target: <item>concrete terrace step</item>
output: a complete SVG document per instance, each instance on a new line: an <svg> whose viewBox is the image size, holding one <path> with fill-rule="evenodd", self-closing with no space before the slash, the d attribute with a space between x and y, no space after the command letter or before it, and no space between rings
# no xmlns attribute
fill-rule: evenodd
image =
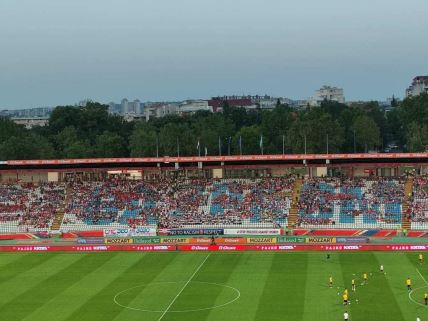
<svg viewBox="0 0 428 321"><path fill-rule="evenodd" d="M293 190L291 198L291 206L289 211L288 224L288 228L294 228L297 222L298 214L298 206L300 194L300 190L302 186L303 182L302 179L298 178L300 179L296 179L294 183Z"/></svg>

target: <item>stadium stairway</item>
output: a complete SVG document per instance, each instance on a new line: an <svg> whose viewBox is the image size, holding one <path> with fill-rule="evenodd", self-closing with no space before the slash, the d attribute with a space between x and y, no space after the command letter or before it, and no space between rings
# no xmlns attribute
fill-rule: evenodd
<svg viewBox="0 0 428 321"><path fill-rule="evenodd" d="M64 210L61 210L56 213L54 218L52 222L51 229L53 231L58 231L60 229L63 219L65 212L64 214Z"/></svg>
<svg viewBox="0 0 428 321"><path fill-rule="evenodd" d="M291 199L292 199L291 205L288 218L288 228L293 229L291 228L295 228L297 222L298 214L298 206L300 195L300 191L303 184L303 179L299 178L295 180Z"/></svg>
<svg viewBox="0 0 428 321"><path fill-rule="evenodd" d="M405 230L409 231L411 227L411 221L408 217L407 215L411 200L411 197L413 189L413 177L409 176L406 181L405 183L404 190L404 197L402 209L402 229Z"/></svg>
<svg viewBox="0 0 428 321"><path fill-rule="evenodd" d="M52 222L51 229L51 231L56 231L60 230L63 220L65 214L65 210L69 201L69 195L71 195L71 191L69 191L69 187L67 185L65 192L65 198L61 208L57 211Z"/></svg>

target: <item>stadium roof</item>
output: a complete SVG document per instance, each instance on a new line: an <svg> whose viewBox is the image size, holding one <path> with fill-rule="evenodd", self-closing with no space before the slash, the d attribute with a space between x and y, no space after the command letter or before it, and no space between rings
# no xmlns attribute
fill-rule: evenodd
<svg viewBox="0 0 428 321"><path fill-rule="evenodd" d="M114 158L95 158L73 159L31 160L11 160L0 162L0 170L45 169L60 170L62 169L95 168L163 168L174 167L175 163L179 163L181 167L188 167L197 166L200 162L205 167L236 166L236 167L245 166L288 166L292 167L313 166L348 166L361 166L366 165L392 167L407 165L428 165L428 152L422 153L366 153L344 154L292 154L276 155L208 156L172 157L166 156L162 157Z"/></svg>

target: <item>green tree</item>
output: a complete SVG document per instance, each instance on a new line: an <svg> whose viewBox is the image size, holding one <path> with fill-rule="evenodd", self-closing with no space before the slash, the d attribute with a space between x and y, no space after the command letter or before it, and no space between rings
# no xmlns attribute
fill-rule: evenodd
<svg viewBox="0 0 428 321"><path fill-rule="evenodd" d="M10 137L15 136L20 136L24 135L27 131L22 125L18 125L9 119L8 118L0 117L0 142L4 141Z"/></svg>
<svg viewBox="0 0 428 321"><path fill-rule="evenodd" d="M96 137L95 152L96 157L124 157L127 153L124 139L120 135L110 132L106 131L102 134Z"/></svg>
<svg viewBox="0 0 428 321"><path fill-rule="evenodd" d="M380 130L376 123L373 119L366 115L363 115L356 118L353 125L353 130L355 130L356 140L357 146L359 151L368 151L374 149L380 145L381 141L380 134Z"/></svg>
<svg viewBox="0 0 428 321"><path fill-rule="evenodd" d="M400 116L404 127L407 128L413 123L424 124L428 122L428 93L424 93L415 97L407 98L404 100L399 108Z"/></svg>
<svg viewBox="0 0 428 321"><path fill-rule="evenodd" d="M234 154L239 154L239 141L241 136L242 142L242 154L260 154L261 152L260 145L261 131L259 126L254 125L252 126L245 126L240 129L235 135L232 140L232 150ZM266 143L264 138L263 144Z"/></svg>
<svg viewBox="0 0 428 321"><path fill-rule="evenodd" d="M139 122L135 127L130 138L129 149L130 147L130 153L132 157L145 157L156 156L158 140L157 134L155 128L149 124L143 122Z"/></svg>
<svg viewBox="0 0 428 321"><path fill-rule="evenodd" d="M56 157L55 149L54 148L51 142L45 137L39 135L33 134L31 134L31 136L30 143L31 141L35 144L37 151L37 157L35 154L33 158L42 159L51 159Z"/></svg>
<svg viewBox="0 0 428 321"><path fill-rule="evenodd" d="M409 151L414 152L419 152L428 151L428 124L420 125L415 122L413 122L409 127L409 131L407 135L407 144Z"/></svg>
<svg viewBox="0 0 428 321"><path fill-rule="evenodd" d="M225 118L222 114L218 113L214 114L208 114L203 117L198 117L192 125L193 136L197 138L195 139L200 141L201 151L201 155L204 155L205 151L204 150L206 146L209 155L218 155L219 144L218 143L219 137L225 138L226 137L231 137L234 133L234 128L233 124L230 120ZM227 152L225 148L223 152ZM226 144L222 147L227 147Z"/></svg>
<svg viewBox="0 0 428 321"><path fill-rule="evenodd" d="M77 140L79 141L75 141L66 147L63 152L63 157L66 158L81 158L94 157L92 148L90 144L87 140Z"/></svg>
<svg viewBox="0 0 428 321"><path fill-rule="evenodd" d="M182 151L183 143L180 139L182 129L181 126L173 123L168 123L160 129L159 138L159 142L160 148L162 152L162 155L167 156L177 156L177 140ZM181 155L183 154L181 151Z"/></svg>
<svg viewBox="0 0 428 321"><path fill-rule="evenodd" d="M266 144L266 153L282 153L282 145L283 135L287 135L286 134L293 122L293 119L295 116L292 109L285 105L279 105L270 112L264 112L261 127L262 131L266 137L268 144Z"/></svg>
<svg viewBox="0 0 428 321"><path fill-rule="evenodd" d="M65 157L65 150L70 146L79 140L77 131L75 127L73 126L69 126L64 128L58 133L58 134L53 137L57 151L60 157Z"/></svg>
<svg viewBox="0 0 428 321"><path fill-rule="evenodd" d="M326 153L328 148L328 153L339 152L344 141L344 132L338 121L334 121L329 114L318 108L311 108L311 109L304 111L296 121L294 121L287 134L287 141L293 153L305 153L305 137L306 139L306 153Z"/></svg>
<svg viewBox="0 0 428 321"><path fill-rule="evenodd" d="M12 136L3 141L0 145L0 158L3 160L34 159L45 159L54 157L54 151L51 145L48 140L42 137L30 134L24 134L26 135Z"/></svg>

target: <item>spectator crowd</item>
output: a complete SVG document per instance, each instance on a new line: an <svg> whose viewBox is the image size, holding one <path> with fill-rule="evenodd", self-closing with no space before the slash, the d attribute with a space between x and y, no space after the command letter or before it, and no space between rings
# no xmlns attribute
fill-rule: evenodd
<svg viewBox="0 0 428 321"><path fill-rule="evenodd" d="M364 217L366 222L399 224L401 220L401 205L404 198L404 178L398 178L373 177L367 178L354 178L318 177L305 180L304 184L301 190L298 206L298 225L332 225L355 222L355 218Z"/></svg>
<svg viewBox="0 0 428 321"><path fill-rule="evenodd" d="M45 183L39 184L26 184L0 185L0 223L15 222L21 231L25 231L30 228L35 229L45 229L49 228L56 213L63 208L65 197L65 188L64 184Z"/></svg>
<svg viewBox="0 0 428 321"><path fill-rule="evenodd" d="M290 176L277 178L237 179L197 179L161 177L151 180L129 180L114 178L97 181L73 181L66 184L51 183L29 184L0 184L0 232L2 225L13 224L22 231L29 229L49 229L56 214L60 211L66 214L62 223L65 228L79 222L84 225L107 226L113 223L133 227L157 224L161 228L175 228L189 226L247 225L268 224L278 226L286 226L293 200L297 208L297 226L321 226L340 227L341 222L357 224L359 218L375 224L399 224L401 220L405 178L387 178L383 177L355 178L318 177L304 179L298 199L291 199L296 178ZM413 222L428 222L428 176L415 176L413 184L413 190L410 200L409 216Z"/></svg>

